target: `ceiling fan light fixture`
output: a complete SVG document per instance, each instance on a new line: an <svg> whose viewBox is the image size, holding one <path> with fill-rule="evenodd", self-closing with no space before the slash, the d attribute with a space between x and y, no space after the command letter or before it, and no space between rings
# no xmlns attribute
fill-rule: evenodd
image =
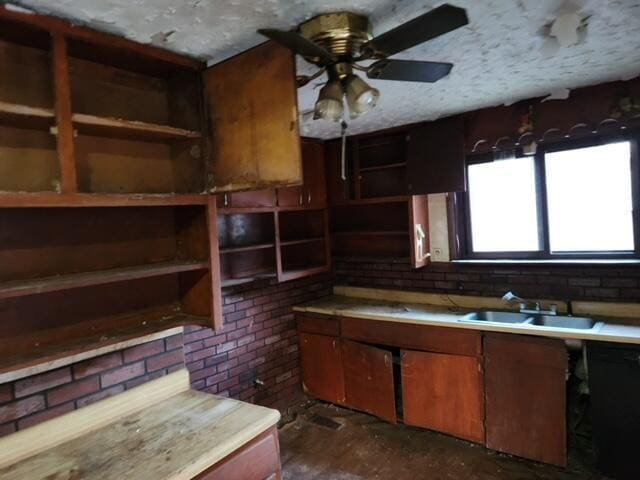
<svg viewBox="0 0 640 480"><path fill-rule="evenodd" d="M380 93L377 89L372 87L355 74L349 74L344 81L347 102L351 118L356 118L366 113L371 110L376 106Z"/></svg>
<svg viewBox="0 0 640 480"><path fill-rule="evenodd" d="M331 79L321 89L317 100L315 104L314 113L314 119L320 118L331 121L338 122L342 119L344 107L343 106L343 94L344 94L341 83L338 79Z"/></svg>

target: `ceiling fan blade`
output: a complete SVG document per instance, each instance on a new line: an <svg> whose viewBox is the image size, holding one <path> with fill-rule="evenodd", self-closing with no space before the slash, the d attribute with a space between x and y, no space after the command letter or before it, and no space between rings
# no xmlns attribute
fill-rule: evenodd
<svg viewBox="0 0 640 480"><path fill-rule="evenodd" d="M449 63L403 60L384 59L374 63L367 69L367 76L371 79L423 82L433 83L448 75L454 65Z"/></svg>
<svg viewBox="0 0 640 480"><path fill-rule="evenodd" d="M296 53L306 57L316 57L328 63L336 60L330 52L302 36L294 31L286 31L274 29L259 29L257 32L288 48Z"/></svg>
<svg viewBox="0 0 640 480"><path fill-rule="evenodd" d="M372 39L362 46L363 57L390 56L468 24L468 18L465 9L446 4L432 10Z"/></svg>

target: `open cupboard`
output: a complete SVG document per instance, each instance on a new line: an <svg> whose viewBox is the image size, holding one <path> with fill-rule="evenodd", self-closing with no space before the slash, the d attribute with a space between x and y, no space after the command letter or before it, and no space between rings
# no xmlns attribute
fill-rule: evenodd
<svg viewBox="0 0 640 480"><path fill-rule="evenodd" d="M295 278L294 269L318 266L320 259L296 253L295 241L303 242L318 230L290 231L290 219L282 219L286 243L280 246L275 211L249 220L267 228L264 239L235 234L242 223L236 215L217 214L216 198L208 192L257 188L266 183L274 186L301 183L300 140L298 134L294 57L289 51L270 42L208 70L197 60L80 27L50 17L21 13L0 5L0 237L0 372L180 325L195 324L221 329L223 321L220 277L235 278L270 271L282 279ZM248 110L238 126L253 124L251 137L240 141L246 153L261 151L259 156L245 154L243 165L256 173L249 181L241 184L223 156L238 138L223 133L231 111L241 101L253 106L263 95L247 83L221 97L219 85L237 74L238 62L253 70L247 77L278 80L282 111ZM272 61L253 63L247 60L256 55L268 56ZM243 265L239 259L262 258L254 266ZM256 167L263 163L276 165L267 172ZM283 150L290 152L284 162L280 155ZM328 266L328 255L321 259Z"/></svg>

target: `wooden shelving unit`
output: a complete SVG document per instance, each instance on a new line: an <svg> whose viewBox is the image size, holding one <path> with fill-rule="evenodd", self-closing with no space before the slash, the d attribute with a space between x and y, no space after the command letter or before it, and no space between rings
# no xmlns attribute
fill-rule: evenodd
<svg viewBox="0 0 640 480"><path fill-rule="evenodd" d="M204 193L206 177L201 79L202 63L175 54L67 24L61 20L11 11L0 4L0 226L0 371L176 326L194 324L221 328L222 320L215 201Z"/></svg>

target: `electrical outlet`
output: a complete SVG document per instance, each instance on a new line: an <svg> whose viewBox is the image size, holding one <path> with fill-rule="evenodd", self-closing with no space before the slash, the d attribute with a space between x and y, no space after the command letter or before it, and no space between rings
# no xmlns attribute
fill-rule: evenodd
<svg viewBox="0 0 640 480"><path fill-rule="evenodd" d="M435 261L442 260L443 255L443 251L442 248L436 247L433 250L433 260Z"/></svg>

